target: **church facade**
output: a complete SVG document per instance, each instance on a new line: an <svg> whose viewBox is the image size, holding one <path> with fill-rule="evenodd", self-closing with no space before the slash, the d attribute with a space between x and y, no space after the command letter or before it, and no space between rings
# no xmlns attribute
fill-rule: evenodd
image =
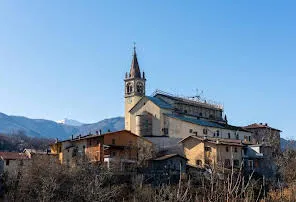
<svg viewBox="0 0 296 202"><path fill-rule="evenodd" d="M240 127L233 126L228 124L226 116L223 118L223 106L206 102L199 99L187 98L177 96L161 91L155 91L152 96L147 96L145 89L146 80L144 72L141 72L137 57L136 49L134 49L132 62L129 73L126 73L125 80L125 129L139 136L148 137L164 137L182 139L192 135L201 136L230 139L234 139L248 142L252 142L252 133Z"/></svg>

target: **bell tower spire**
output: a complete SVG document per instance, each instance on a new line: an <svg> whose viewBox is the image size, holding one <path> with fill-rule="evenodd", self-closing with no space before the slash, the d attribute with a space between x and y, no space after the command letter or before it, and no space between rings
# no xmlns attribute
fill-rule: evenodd
<svg viewBox="0 0 296 202"><path fill-rule="evenodd" d="M138 62L136 51L136 46L134 42L134 46L133 49L134 49L133 53L133 57L131 65L130 72L129 76L132 78L141 78L141 74L140 69Z"/></svg>
<svg viewBox="0 0 296 202"><path fill-rule="evenodd" d="M134 42L133 52L133 56L131 65L129 73L126 73L124 83L125 81L125 128L126 130L130 130L130 115L129 111L141 98L145 96L145 84L146 80L144 72L141 74L137 56L135 43Z"/></svg>

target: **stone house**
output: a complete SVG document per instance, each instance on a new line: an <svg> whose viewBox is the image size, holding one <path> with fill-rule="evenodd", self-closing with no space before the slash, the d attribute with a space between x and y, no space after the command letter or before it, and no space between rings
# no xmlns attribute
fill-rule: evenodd
<svg viewBox="0 0 296 202"><path fill-rule="evenodd" d="M276 152L280 151L280 134L282 131L278 129L271 127L266 123L265 124L261 123L255 123L244 127L244 129L249 131L253 133L253 137L255 145L256 144L262 144L266 143L270 144L273 148L273 153L278 153Z"/></svg>
<svg viewBox="0 0 296 202"><path fill-rule="evenodd" d="M243 145L241 140L221 139L217 138L203 137L193 135L187 137L180 141L181 146L182 145L185 156L188 160L188 164L192 166L203 167L207 166L214 167L220 166L221 167L229 167L233 166L239 168L242 164L242 153Z"/></svg>
<svg viewBox="0 0 296 202"><path fill-rule="evenodd" d="M90 162L105 163L108 168L113 164L118 164L122 167L128 163L138 164L147 159L151 158L153 146L151 142L142 137L140 137L126 130L121 130L123 131L110 132L103 134L92 134L85 136L80 136L68 140L56 142L56 143L51 145L51 152L59 155L59 159L61 163L70 166L74 166L78 163L84 160Z"/></svg>
<svg viewBox="0 0 296 202"><path fill-rule="evenodd" d="M0 152L0 173L17 174L17 173L21 167L27 164L29 159L29 158L26 154L22 153L12 152Z"/></svg>

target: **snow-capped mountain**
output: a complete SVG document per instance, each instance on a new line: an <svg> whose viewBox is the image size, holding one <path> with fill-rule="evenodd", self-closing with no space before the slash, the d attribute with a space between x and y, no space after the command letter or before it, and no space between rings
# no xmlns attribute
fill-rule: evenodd
<svg viewBox="0 0 296 202"><path fill-rule="evenodd" d="M73 126L80 126L84 124L85 123L82 123L78 121L71 119L64 118L64 119L56 121L57 123L62 124Z"/></svg>
<svg viewBox="0 0 296 202"><path fill-rule="evenodd" d="M91 132L93 133L98 130L102 130L103 133L109 130L113 131L122 130L124 127L124 117L117 117L103 120L95 123L79 125L80 126L70 125L66 120L65 124L58 123L54 121L42 119L31 119L26 117L18 116L10 116L0 112L0 134L8 134L17 133L21 132L29 136L39 137L54 138L65 139L69 138L73 135L78 135L80 134L85 135Z"/></svg>

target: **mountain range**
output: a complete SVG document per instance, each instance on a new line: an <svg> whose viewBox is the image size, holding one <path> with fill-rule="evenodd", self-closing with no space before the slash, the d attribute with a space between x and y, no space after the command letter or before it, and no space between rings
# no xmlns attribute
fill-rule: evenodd
<svg viewBox="0 0 296 202"><path fill-rule="evenodd" d="M78 135L80 134L85 135L89 133L95 133L95 131L101 130L101 132L122 130L124 127L124 117L118 117L107 119L94 123L88 124L84 124L74 120L69 119L65 119L61 121L54 121L42 119L31 119L26 117L20 116L10 116L0 112L0 133L5 134L10 134L17 133L21 132L29 136L35 137L56 138L61 139L65 139L69 138L73 135Z"/></svg>

